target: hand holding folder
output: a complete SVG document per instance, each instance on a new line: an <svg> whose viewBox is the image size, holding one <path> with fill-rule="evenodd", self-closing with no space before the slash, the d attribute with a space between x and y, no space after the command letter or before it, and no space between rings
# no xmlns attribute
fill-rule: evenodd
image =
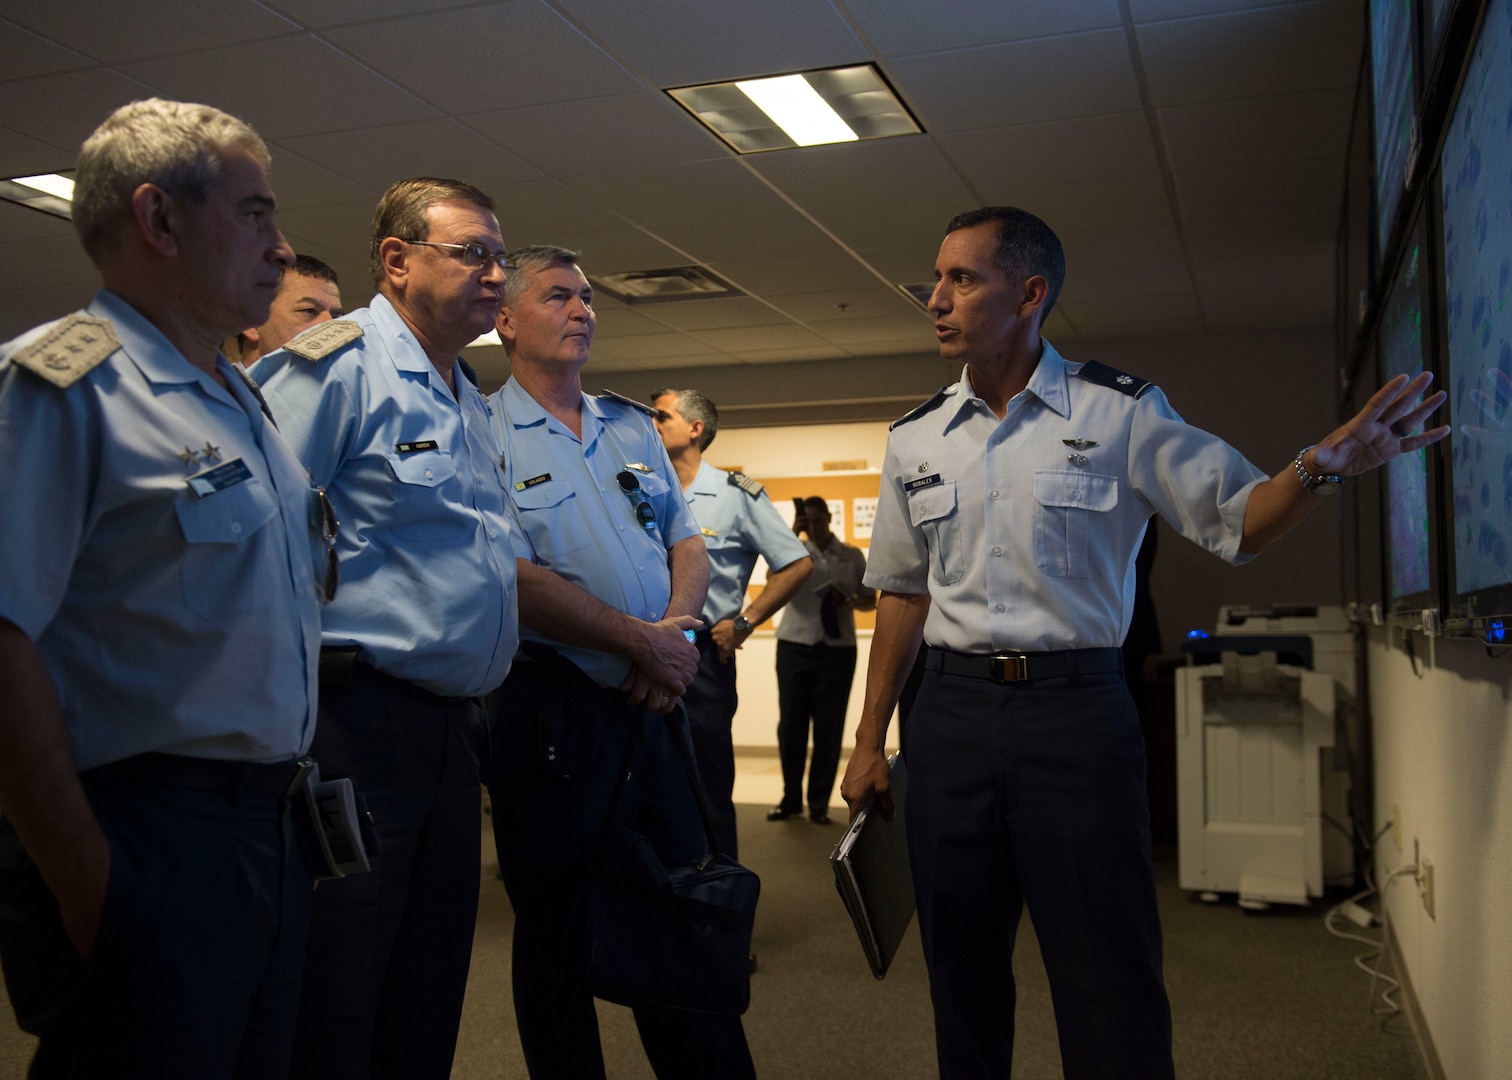
<svg viewBox="0 0 1512 1080"><path fill-rule="evenodd" d="M890 786L894 813L891 822L884 817L874 797L857 814L829 858L839 892L852 919L875 978L883 979L914 913L915 901L903 823L908 778L900 753L890 758Z"/></svg>

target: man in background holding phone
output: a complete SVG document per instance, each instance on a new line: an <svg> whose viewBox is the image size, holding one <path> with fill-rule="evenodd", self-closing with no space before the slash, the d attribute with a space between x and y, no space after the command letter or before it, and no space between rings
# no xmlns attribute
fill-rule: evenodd
<svg viewBox="0 0 1512 1080"><path fill-rule="evenodd" d="M778 743L785 789L781 803L768 814L768 821L786 820L802 813L804 769L812 720L813 748L807 791L810 821L822 825L830 824L828 805L838 766L843 725L857 659L854 611L875 608L876 592L862 584L867 562L860 550L841 541L830 529L831 515L826 501L817 495L798 501L793 533L808 533L805 545L815 567L805 587L789 603L777 631L776 669L779 687Z"/></svg>

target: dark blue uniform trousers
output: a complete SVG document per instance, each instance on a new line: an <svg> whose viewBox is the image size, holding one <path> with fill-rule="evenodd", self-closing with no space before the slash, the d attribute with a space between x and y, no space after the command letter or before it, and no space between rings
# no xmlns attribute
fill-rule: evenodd
<svg viewBox="0 0 1512 1080"><path fill-rule="evenodd" d="M1065 1076L1071 1080L1159 1080L1172 1076L1170 1017L1162 976L1161 934L1155 900L1142 731L1123 678L1116 672L1004 684L927 671L902 742L909 774L906 828L935 1017L940 1074L946 1080L1010 1077L1015 999L1011 957L1021 910L1027 903L1049 977Z"/></svg>
<svg viewBox="0 0 1512 1080"><path fill-rule="evenodd" d="M380 848L369 872L319 884L315 894L292 1077L310 1079L388 1077L405 1080L449 1078L466 985L480 888L481 766L486 757L487 719L482 699L440 697L355 661L346 678L330 679L323 663L319 721L312 750L325 778L351 776L371 813Z"/></svg>
<svg viewBox="0 0 1512 1080"><path fill-rule="evenodd" d="M495 840L505 885L515 912L512 981L516 1018L526 1061L532 1080L592 1080L605 1075L593 998L588 984L585 945L587 884L628 736L639 726L640 742L615 818L651 838L665 861L690 861L708 850L695 799L663 717L627 707L622 691L600 687L564 658L531 659L522 653L496 699L489 778ZM746 1080L755 1074L740 1018L641 1008L634 1014L644 1049L658 1080Z"/></svg>
<svg viewBox="0 0 1512 1080"><path fill-rule="evenodd" d="M94 957L87 963L75 952L62 927L57 904L9 823L0 818L0 945L8 991L21 1028L41 1037L28 1075L34 1080L61 1078L134 1080L281 1080L287 1073L297 1007L312 876L284 795L292 774L289 767L214 763L209 767L230 777L222 791L188 790L121 776L111 765L83 774L86 793L109 842L112 863Z"/></svg>
<svg viewBox="0 0 1512 1080"><path fill-rule="evenodd" d="M707 630L699 630L695 642L699 652L699 662L696 674L683 699L688 718L695 761L712 827L721 852L738 859L738 840L733 795L735 772L732 725L738 706L736 657L732 656L728 663L721 663L711 635Z"/></svg>

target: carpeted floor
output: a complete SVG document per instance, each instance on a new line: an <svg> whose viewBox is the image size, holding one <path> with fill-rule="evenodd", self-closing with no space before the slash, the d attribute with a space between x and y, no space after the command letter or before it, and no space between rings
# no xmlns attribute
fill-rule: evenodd
<svg viewBox="0 0 1512 1080"><path fill-rule="evenodd" d="M1383 1022L1370 1014L1368 979L1349 962L1362 947L1327 936L1322 926L1323 909L1282 909L1251 916L1231 904L1203 905L1176 888L1174 853L1157 860L1178 1076L1193 1080L1425 1080L1425 1072L1404 1018ZM818 827L803 818L771 824L763 819L769 802L738 806L743 858L764 880L754 944L759 963L745 1026L761 1076L778 1080L841 1076L897 1080L935 1077L928 989L916 930L911 931L886 981L872 979L825 862L842 826ZM471 976L453 1076L462 1080L514 1080L526 1076L514 1029L508 971L512 920L485 824L480 910ZM1053 1016L1033 933L1025 920L1014 963L1020 986L1014 1080L1060 1077ZM615 1080L652 1078L627 1009L600 1004L601 1027L609 1076ZM23 1078L33 1042L8 1022L0 1027L0 1080Z"/></svg>

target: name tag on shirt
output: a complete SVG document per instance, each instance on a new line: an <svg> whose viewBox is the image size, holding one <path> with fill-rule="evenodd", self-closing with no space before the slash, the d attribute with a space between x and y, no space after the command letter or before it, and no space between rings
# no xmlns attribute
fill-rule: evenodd
<svg viewBox="0 0 1512 1080"><path fill-rule="evenodd" d="M518 482L514 486L514 490L519 491L523 491L542 483L549 482L552 476L549 473Z"/></svg>
<svg viewBox="0 0 1512 1080"><path fill-rule="evenodd" d="M434 440L424 440L412 442L400 442L395 444L396 453L404 454L421 451L438 449L438 442Z"/></svg>
<svg viewBox="0 0 1512 1080"><path fill-rule="evenodd" d="M911 492L920 489L939 484L941 483L941 475L937 473L905 483L904 487L906 492Z"/></svg>
<svg viewBox="0 0 1512 1080"><path fill-rule="evenodd" d="M239 457L187 478L186 482L195 498L199 499L234 486L250 478L253 474Z"/></svg>

